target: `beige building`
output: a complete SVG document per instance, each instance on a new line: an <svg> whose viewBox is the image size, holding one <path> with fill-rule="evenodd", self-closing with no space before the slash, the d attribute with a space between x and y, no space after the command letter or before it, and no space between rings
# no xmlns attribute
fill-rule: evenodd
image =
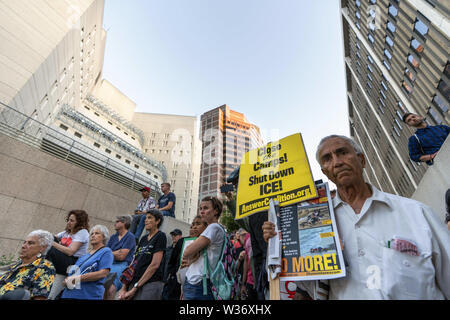
<svg viewBox="0 0 450 320"><path fill-rule="evenodd" d="M175 215L177 219L190 223L197 213L197 207L200 167L201 143L198 137L198 121L196 117L192 116L186 116L163 114L144 113L136 112L134 114L132 123L142 130L145 136L145 141L143 147L144 152L150 157L158 161L167 168L167 177L166 182L170 183L172 192L176 194L176 202Z"/></svg>
<svg viewBox="0 0 450 320"><path fill-rule="evenodd" d="M344 39L346 75L350 133L362 145L368 161L365 172L367 180L383 191L410 197L417 188L428 167L425 163L417 163L409 159L408 138L416 132L401 121L404 113L411 112L427 117L428 125L449 124L450 86L449 55L450 21L449 23L450 2L433 0L341 0L342 24Z"/></svg>

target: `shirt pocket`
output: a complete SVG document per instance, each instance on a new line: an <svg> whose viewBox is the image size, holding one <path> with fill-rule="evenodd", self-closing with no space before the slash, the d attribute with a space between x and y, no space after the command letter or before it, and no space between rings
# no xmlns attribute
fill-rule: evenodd
<svg viewBox="0 0 450 320"><path fill-rule="evenodd" d="M434 287L434 268L431 259L431 254L423 254L419 256L414 256L389 248L383 247L383 260L382 289L389 299L424 299L428 296L427 292Z"/></svg>

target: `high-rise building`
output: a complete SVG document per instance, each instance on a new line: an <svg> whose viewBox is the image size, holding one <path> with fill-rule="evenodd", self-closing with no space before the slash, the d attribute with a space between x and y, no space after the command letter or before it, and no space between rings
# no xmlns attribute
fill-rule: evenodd
<svg viewBox="0 0 450 320"><path fill-rule="evenodd" d="M134 112L132 123L143 131L145 138L143 149L148 156L158 161L167 168L167 172L168 178L163 182L168 182L171 186L171 191L175 193L176 197L175 215L177 219L190 223L197 214L198 192L198 187L200 171L201 143L198 137L198 119L194 116L187 116L163 114L146 113Z"/></svg>
<svg viewBox="0 0 450 320"><path fill-rule="evenodd" d="M433 0L341 0L341 10L345 57L349 122L351 135L363 148L367 158L366 179L377 187L384 191L409 197L414 193L427 168L427 164L410 161L408 149L408 139L416 131L402 122L402 115L407 112L412 112L426 117L429 124L449 124L450 83L449 52L450 22L449 24L450 2Z"/></svg>
<svg viewBox="0 0 450 320"><path fill-rule="evenodd" d="M208 195L218 196L220 193L220 186L225 183L227 178L231 172L239 166L243 155L250 150L264 145L260 133L259 128L247 120L244 114L231 110L226 104L219 107L204 113L201 117L201 126L200 135L203 147L202 152L200 179L199 200Z"/></svg>

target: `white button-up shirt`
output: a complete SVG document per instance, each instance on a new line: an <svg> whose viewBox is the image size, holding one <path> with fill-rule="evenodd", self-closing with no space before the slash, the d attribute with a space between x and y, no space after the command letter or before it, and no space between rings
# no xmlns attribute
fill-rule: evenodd
<svg viewBox="0 0 450 320"><path fill-rule="evenodd" d="M338 232L344 248L343 253L347 266L347 277L328 281L330 285L329 299L450 299L450 233L431 208L424 204L414 200L382 192L370 185L373 192L372 196L366 200L360 214L356 214L350 205L341 200L338 193L333 200L333 204ZM389 248L387 243L395 236L410 240L417 244L419 256L414 256Z"/></svg>

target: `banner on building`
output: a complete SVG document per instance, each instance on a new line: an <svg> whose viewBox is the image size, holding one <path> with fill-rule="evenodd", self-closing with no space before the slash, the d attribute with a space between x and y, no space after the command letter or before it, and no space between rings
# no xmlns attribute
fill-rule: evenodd
<svg viewBox="0 0 450 320"><path fill-rule="evenodd" d="M300 133L296 133L278 141L269 143L263 147L252 150L246 153L243 158L240 166L239 181L237 197L236 219L240 219L251 215L258 212L267 211L269 207L269 203L270 199L277 200L281 206L284 206L317 197L317 193L302 138Z"/></svg>

